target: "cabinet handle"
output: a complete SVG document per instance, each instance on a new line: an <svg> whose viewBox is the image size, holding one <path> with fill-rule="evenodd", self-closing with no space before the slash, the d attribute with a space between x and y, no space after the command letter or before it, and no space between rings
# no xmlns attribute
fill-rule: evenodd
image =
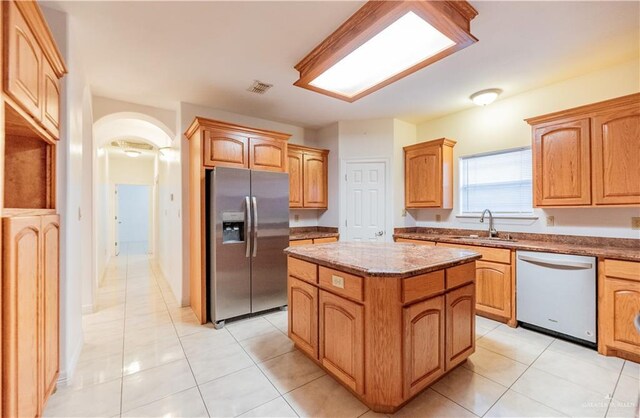
<svg viewBox="0 0 640 418"><path fill-rule="evenodd" d="M592 263L574 262L570 262L553 260L523 255L519 255L518 259L528 262L537 264L541 264L551 266L572 268L579 269L589 269L593 267Z"/></svg>
<svg viewBox="0 0 640 418"><path fill-rule="evenodd" d="M635 317L634 323L636 328L637 332L640 333L640 313L639 311Z"/></svg>

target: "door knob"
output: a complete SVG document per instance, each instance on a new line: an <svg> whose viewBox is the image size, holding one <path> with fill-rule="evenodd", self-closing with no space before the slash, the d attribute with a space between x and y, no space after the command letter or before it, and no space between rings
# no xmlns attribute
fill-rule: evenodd
<svg viewBox="0 0 640 418"><path fill-rule="evenodd" d="M375 236L382 236L384 233L384 231L379 231L375 233Z"/></svg>

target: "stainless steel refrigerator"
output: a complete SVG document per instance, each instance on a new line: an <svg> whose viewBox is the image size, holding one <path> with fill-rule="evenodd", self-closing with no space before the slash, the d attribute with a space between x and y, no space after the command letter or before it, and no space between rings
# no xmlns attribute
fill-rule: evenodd
<svg viewBox="0 0 640 418"><path fill-rule="evenodd" d="M208 233L210 317L217 328L223 327L227 319L287 305L287 272L286 257L283 251L289 244L289 176L285 173L218 167L207 172L208 192Z"/></svg>

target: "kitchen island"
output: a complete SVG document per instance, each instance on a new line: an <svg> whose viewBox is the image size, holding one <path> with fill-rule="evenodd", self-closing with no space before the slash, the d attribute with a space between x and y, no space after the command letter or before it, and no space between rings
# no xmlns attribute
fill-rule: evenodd
<svg viewBox="0 0 640 418"><path fill-rule="evenodd" d="M474 251L399 243L332 243L287 248L288 270L289 336L298 348L334 377L375 412L393 413L420 392L464 361L475 349L475 261L482 256Z"/></svg>

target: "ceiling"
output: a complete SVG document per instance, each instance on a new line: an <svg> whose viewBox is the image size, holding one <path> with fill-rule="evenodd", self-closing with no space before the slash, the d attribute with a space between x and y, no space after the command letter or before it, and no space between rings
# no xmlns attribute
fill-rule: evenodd
<svg viewBox="0 0 640 418"><path fill-rule="evenodd" d="M354 103L348 103L292 86L298 75L293 66L365 2L311 1L144 2L45 1L43 5L68 12L71 22L70 35L76 40L83 67L95 95L175 110L181 101L308 127L320 127L339 120L393 117L416 123L473 106L468 98L471 93L486 88L502 88L505 97L636 58L640 51L640 2L504 1L472 1L479 14L472 22L472 32L479 42ZM245 91L255 79L275 85L266 95L258 95Z"/></svg>

